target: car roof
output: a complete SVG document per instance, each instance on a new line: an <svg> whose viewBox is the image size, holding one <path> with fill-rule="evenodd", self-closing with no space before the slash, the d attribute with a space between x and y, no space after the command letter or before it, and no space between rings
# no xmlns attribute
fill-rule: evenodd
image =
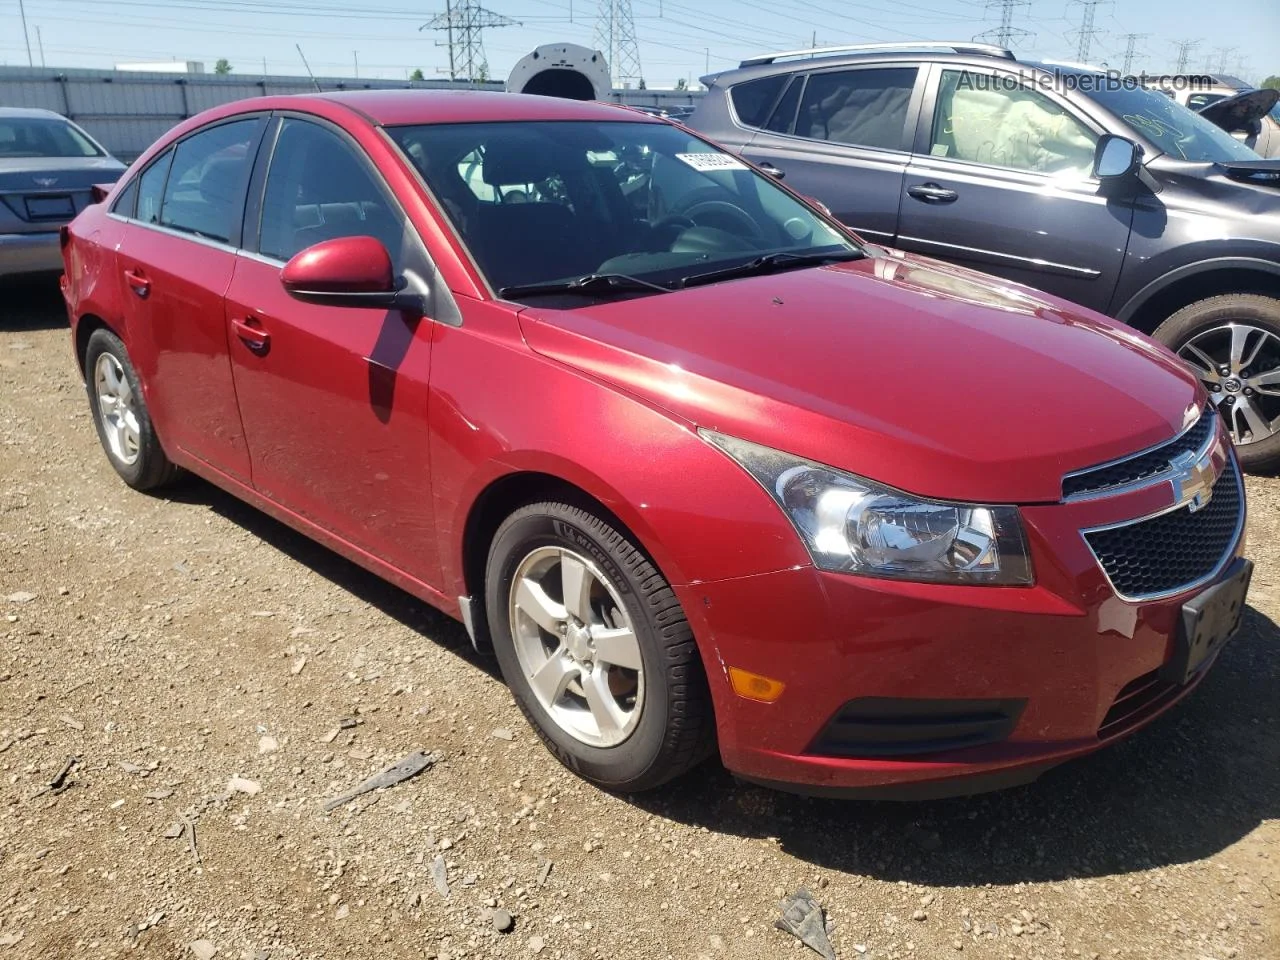
<svg viewBox="0 0 1280 960"><path fill-rule="evenodd" d="M427 90L402 89L349 91L298 95L290 100L320 100L343 104L363 115L375 124L388 126L439 123L510 121L606 121L655 122L636 112L620 110L616 105L523 94L467 90Z"/></svg>

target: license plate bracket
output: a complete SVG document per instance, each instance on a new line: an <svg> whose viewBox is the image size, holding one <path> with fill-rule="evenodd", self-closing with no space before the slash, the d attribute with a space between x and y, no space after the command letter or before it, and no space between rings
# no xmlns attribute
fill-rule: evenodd
<svg viewBox="0 0 1280 960"><path fill-rule="evenodd" d="M75 214L74 202L69 194L33 197L26 197L26 205L29 219L72 219Z"/></svg>
<svg viewBox="0 0 1280 960"><path fill-rule="evenodd" d="M1238 631L1245 607L1245 602L1253 569L1252 561L1238 557L1220 581L1183 604L1173 654L1160 671L1163 679L1180 685L1188 682Z"/></svg>

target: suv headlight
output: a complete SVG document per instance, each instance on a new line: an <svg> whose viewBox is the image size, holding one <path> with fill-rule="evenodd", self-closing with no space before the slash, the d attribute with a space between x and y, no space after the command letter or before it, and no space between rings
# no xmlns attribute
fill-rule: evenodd
<svg viewBox="0 0 1280 960"><path fill-rule="evenodd" d="M1018 510L1010 506L983 506L922 499L845 472L740 439L701 429L700 435L744 467L773 497L797 529L815 564L821 569L906 580L971 584L1029 585L1034 581Z"/></svg>

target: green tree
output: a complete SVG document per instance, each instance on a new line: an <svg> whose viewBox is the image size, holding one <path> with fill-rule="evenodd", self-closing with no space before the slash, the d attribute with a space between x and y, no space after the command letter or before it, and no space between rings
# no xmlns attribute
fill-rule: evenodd
<svg viewBox="0 0 1280 960"><path fill-rule="evenodd" d="M231 73L233 68L227 59L221 58L216 61L214 73L218 75L226 75Z"/></svg>
<svg viewBox="0 0 1280 960"><path fill-rule="evenodd" d="M1280 75L1273 75L1266 78L1261 85L1264 88L1280 89Z"/></svg>
<svg viewBox="0 0 1280 960"><path fill-rule="evenodd" d="M682 92L688 90L688 85L686 79L682 77L677 80L674 90Z"/></svg>
<svg viewBox="0 0 1280 960"><path fill-rule="evenodd" d="M412 81L422 81L426 79L421 68L415 68L408 78Z"/></svg>
<svg viewBox="0 0 1280 960"><path fill-rule="evenodd" d="M483 83L487 82L489 79L489 66L486 60L479 65L479 66L473 79L474 82Z"/></svg>

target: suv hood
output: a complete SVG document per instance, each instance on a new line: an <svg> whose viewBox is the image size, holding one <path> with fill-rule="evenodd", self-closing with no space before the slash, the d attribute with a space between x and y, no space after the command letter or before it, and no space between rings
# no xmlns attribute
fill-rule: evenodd
<svg viewBox="0 0 1280 960"><path fill-rule="evenodd" d="M1173 437L1193 419L1203 401L1195 378L1167 351L1127 328L1024 287L914 256L884 253L851 263L739 280L571 310L525 309L519 316L531 349L602 379L690 422L847 470L923 496L988 503L1052 502L1061 499L1063 474L1142 450Z"/></svg>

